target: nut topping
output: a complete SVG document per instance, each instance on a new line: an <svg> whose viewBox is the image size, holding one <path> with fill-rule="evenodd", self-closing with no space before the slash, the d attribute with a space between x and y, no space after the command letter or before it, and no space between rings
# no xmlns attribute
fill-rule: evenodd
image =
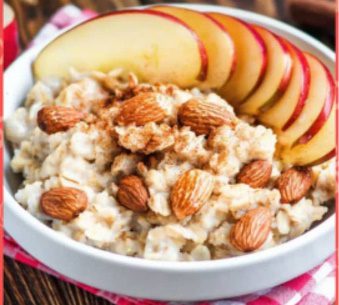
<svg viewBox="0 0 339 305"><path fill-rule="evenodd" d="M37 117L37 123L40 129L48 134L53 134L58 132L65 131L75 126L79 121L83 119L83 114L75 109L69 107L59 106L45 106L38 112Z"/></svg>
<svg viewBox="0 0 339 305"><path fill-rule="evenodd" d="M183 125L191 127L194 132L199 135L207 135L214 129L220 126L224 125L228 125L233 126L235 123L235 119L232 113L229 112L226 107L221 106L213 103L209 103L199 100L195 99L191 99L182 105L179 110L178 115L180 121Z"/></svg>
<svg viewBox="0 0 339 305"><path fill-rule="evenodd" d="M131 175L125 177L121 180L119 185L119 189L117 193L117 198L120 204L129 209L135 212L144 212L148 210L147 204L149 197L148 192L142 181L138 176Z"/></svg>
<svg viewBox="0 0 339 305"><path fill-rule="evenodd" d="M312 178L311 169L307 168L297 167L293 167L283 172L281 176L277 180L276 185L280 192L281 196L281 203L296 203L306 195L312 185Z"/></svg>
<svg viewBox="0 0 339 305"><path fill-rule="evenodd" d="M259 207L249 211L241 218L238 221L232 228L230 234L230 241L234 247L243 252L248 252L253 251L259 249L263 245L267 238L269 234L271 226L272 218L271 214L269 209L264 207Z"/></svg>
<svg viewBox="0 0 339 305"><path fill-rule="evenodd" d="M85 192L81 190L75 188L67 187L57 187L59 188L54 188L42 194L40 201L40 205L43 212L47 215L53 218L62 220L67 221L71 221L87 208L88 202L87 196Z"/></svg>
<svg viewBox="0 0 339 305"><path fill-rule="evenodd" d="M272 171L272 165L269 161L265 160L256 160L244 166L238 174L236 178L237 182L238 183L242 183L247 184L253 188L262 188L266 186L269 181Z"/></svg>
<svg viewBox="0 0 339 305"><path fill-rule="evenodd" d="M159 104L157 99L159 94L148 92L144 92L146 93L141 93L127 100L122 104L120 112L114 121L120 125L125 125L134 124L138 126L142 126L150 122L160 122L167 116L164 110Z"/></svg>
<svg viewBox="0 0 339 305"><path fill-rule="evenodd" d="M213 189L213 177L209 173L202 170L194 169L186 172L178 179L173 188L171 194L171 205L174 213L179 220L181 220L196 213L207 201L210 197L212 193Z"/></svg>

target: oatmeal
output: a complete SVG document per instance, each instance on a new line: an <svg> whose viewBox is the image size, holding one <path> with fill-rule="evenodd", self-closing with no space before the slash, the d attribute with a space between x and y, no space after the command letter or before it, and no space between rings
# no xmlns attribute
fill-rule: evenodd
<svg viewBox="0 0 339 305"><path fill-rule="evenodd" d="M30 213L55 230L80 242L120 254L158 260L192 261L225 258L272 247L304 233L313 223L322 219L328 210L327 202L335 196L335 165L334 160L307 169L289 166L279 161L276 150L276 136L272 130L261 125L255 125L251 117L237 117L230 105L215 93L196 89L183 90L173 85L139 83L135 75L116 70L106 74L97 72L82 74L72 70L69 79L53 79L36 83L29 93L26 102L6 122L6 137L14 146L14 154L11 164L13 171L24 176L22 185L15 195L16 200ZM298 183L298 189L288 189L294 183Z"/></svg>

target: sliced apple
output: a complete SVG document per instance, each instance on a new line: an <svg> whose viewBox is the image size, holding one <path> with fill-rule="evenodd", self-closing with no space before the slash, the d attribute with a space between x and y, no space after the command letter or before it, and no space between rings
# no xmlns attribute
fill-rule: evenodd
<svg viewBox="0 0 339 305"><path fill-rule="evenodd" d="M82 71L97 70L106 72L117 67L121 67L135 72L141 79L151 82L171 82L183 87L189 87L194 85L198 79L205 79L207 75L208 60L205 46L193 30L179 19L165 13L147 10L125 10L106 14L81 24L61 35L45 47L38 56L33 66L35 76L39 79L50 75L59 76L67 75L69 68L74 67Z"/></svg>
<svg viewBox="0 0 339 305"><path fill-rule="evenodd" d="M328 69L326 68L330 82L330 87L328 95L326 100L321 111L316 119L307 131L299 138L297 142L301 144L304 144L308 142L322 127L329 116L332 108L335 103L335 82Z"/></svg>
<svg viewBox="0 0 339 305"><path fill-rule="evenodd" d="M309 164L306 165L308 166L315 166L323 163L331 159L336 156L336 148L333 148L333 150L329 152L329 153L317 160Z"/></svg>
<svg viewBox="0 0 339 305"><path fill-rule="evenodd" d="M244 100L256 87L260 82L265 72L267 57L267 51L263 40L253 27L247 23L233 17L218 13L211 12L207 14L223 25L229 33L234 43L237 60L235 68L230 78L222 87L219 92L226 100L235 106Z"/></svg>
<svg viewBox="0 0 339 305"><path fill-rule="evenodd" d="M326 121L330 113L334 99L334 81L327 67L318 59L312 55L305 53L305 55L310 67L311 76L309 93L303 108L296 120L286 129L277 131L279 142L282 146L291 146L295 144L295 142L300 140L305 143L319 130Z"/></svg>
<svg viewBox="0 0 339 305"><path fill-rule="evenodd" d="M310 67L303 53L296 47L286 41L289 50L292 57L293 65L291 79L285 91L281 97L272 104L266 104L261 109L262 113L258 116L258 120L266 125L271 127L276 131L286 128L293 124L300 114L305 104L309 92L310 84Z"/></svg>
<svg viewBox="0 0 339 305"><path fill-rule="evenodd" d="M199 85L199 87L208 88L219 88L227 81L230 76L235 59L235 50L233 42L228 33L222 25L207 15L203 13L196 11L179 7L171 6L162 6L152 6L151 9L156 11L160 11L169 14L178 18L185 22L198 36L205 46L206 48L208 59L208 68L207 77L205 81Z"/></svg>
<svg viewBox="0 0 339 305"><path fill-rule="evenodd" d="M334 104L333 104L330 115L322 127L312 138L312 139L305 144L298 144L291 148L286 148L281 151L281 156L284 163L291 164L302 166L319 164L326 161L331 158L335 155L335 149L336 145L335 138L336 123L335 125L336 115L336 108Z"/></svg>
<svg viewBox="0 0 339 305"><path fill-rule="evenodd" d="M239 106L239 112L252 115L258 115L262 106L272 103L279 98L286 89L291 76L292 66L292 58L288 49L287 43L282 38L267 30L259 26L254 26L254 29L260 34L264 41L267 49L267 67L264 78L259 87Z"/></svg>

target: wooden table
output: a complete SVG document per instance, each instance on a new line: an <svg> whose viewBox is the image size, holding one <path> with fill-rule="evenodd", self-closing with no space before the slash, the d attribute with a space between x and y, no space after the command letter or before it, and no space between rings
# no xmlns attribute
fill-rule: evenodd
<svg viewBox="0 0 339 305"><path fill-rule="evenodd" d="M264 14L291 23L284 7L284 1L280 0L240 0L188 1L157 1L145 0L141 1L135 0L76 0L72 1L68 0L6 0L15 10L19 24L21 45L24 49L40 28L57 9L65 4L72 3L80 7L92 9L101 12L144 4L150 4L164 2L175 2L204 3L243 8ZM5 258L5 272L4 276L5 284L4 300L6 305L108 305L108 302L83 291L83 290L59 280L44 273L16 262L8 258ZM330 33L307 29L304 29L334 49L334 30Z"/></svg>

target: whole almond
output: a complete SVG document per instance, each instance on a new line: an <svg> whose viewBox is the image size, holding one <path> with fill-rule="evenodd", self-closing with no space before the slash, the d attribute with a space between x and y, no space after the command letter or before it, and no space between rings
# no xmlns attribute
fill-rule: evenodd
<svg viewBox="0 0 339 305"><path fill-rule="evenodd" d="M207 201L210 197L212 193L214 183L213 182L213 177L207 172L202 170L194 169L186 172L177 180L171 192L171 203L172 209L177 218L181 220L196 213Z"/></svg>
<svg viewBox="0 0 339 305"><path fill-rule="evenodd" d="M142 126L150 122L160 122L166 117L166 113L160 105L158 101L159 95L160 94L148 92L144 92L137 95L123 102L119 114L114 121L120 125L125 125L134 124L138 126Z"/></svg>
<svg viewBox="0 0 339 305"><path fill-rule="evenodd" d="M277 180L276 185L280 192L281 196L281 203L296 203L306 195L312 185L312 172L310 168L293 167L283 172L281 176Z"/></svg>
<svg viewBox="0 0 339 305"><path fill-rule="evenodd" d="M65 131L75 126L83 117L82 113L74 109L69 107L59 106L45 106L38 112L37 117L37 123L40 129L49 134L53 134L58 132Z"/></svg>
<svg viewBox="0 0 339 305"><path fill-rule="evenodd" d="M147 204L149 197L148 192L142 181L138 176L131 175L125 177L120 181L119 188L117 194L117 198L120 204L129 209L135 212L144 212L148 210Z"/></svg>
<svg viewBox="0 0 339 305"><path fill-rule="evenodd" d="M234 126L235 122L233 114L228 111L226 107L212 103L207 102L196 99L191 99L182 105L179 109L178 115L180 123L183 125L191 127L194 132L199 135L207 135L214 129L220 126L225 125Z"/></svg>
<svg viewBox="0 0 339 305"><path fill-rule="evenodd" d="M85 192L81 190L75 188L67 187L57 187L59 188L54 188L42 194L40 201L40 206L43 212L50 217L66 221L69 221L75 218L82 212L87 208L88 202L87 196Z"/></svg>
<svg viewBox="0 0 339 305"><path fill-rule="evenodd" d="M233 246L237 249L243 252L247 252L257 250L263 245L267 238L269 234L271 226L272 219L271 214L269 209L264 207L259 207L249 211L244 216L240 218L232 228L230 234L230 241Z"/></svg>
<svg viewBox="0 0 339 305"><path fill-rule="evenodd" d="M248 185L252 187L253 188L262 188L266 186L270 179L270 178L272 171L272 165L269 161L265 160L256 160L246 165L241 169L236 178L238 184L239 183L243 183Z"/></svg>

